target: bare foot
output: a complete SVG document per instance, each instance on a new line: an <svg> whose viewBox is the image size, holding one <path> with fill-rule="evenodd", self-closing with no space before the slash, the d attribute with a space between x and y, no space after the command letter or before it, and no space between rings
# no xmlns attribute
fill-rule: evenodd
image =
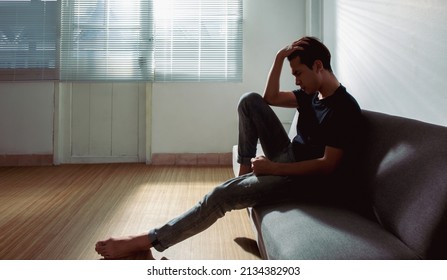
<svg viewBox="0 0 447 280"><path fill-rule="evenodd" d="M95 248L96 252L102 256L106 259L113 259L127 257L136 253L149 250L151 246L149 239L146 233L141 235L136 236L117 238L112 238L102 241L97 242Z"/></svg>

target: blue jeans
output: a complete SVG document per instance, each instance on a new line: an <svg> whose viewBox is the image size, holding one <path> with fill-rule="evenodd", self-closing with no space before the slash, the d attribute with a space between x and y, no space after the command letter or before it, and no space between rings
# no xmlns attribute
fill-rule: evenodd
<svg viewBox="0 0 447 280"><path fill-rule="evenodd" d="M229 211L277 201L291 198L297 190L297 178L289 176L256 176L251 173L228 180L210 192L190 210L160 227L150 230L149 239L156 250L162 251L206 229ZM273 161L282 162L290 162L294 161L293 151L287 134L279 120L273 111L260 95L255 93L248 93L241 98L238 106L239 120L239 152L238 162L242 164L250 164L250 159L256 155L256 146L259 139L266 157Z"/></svg>

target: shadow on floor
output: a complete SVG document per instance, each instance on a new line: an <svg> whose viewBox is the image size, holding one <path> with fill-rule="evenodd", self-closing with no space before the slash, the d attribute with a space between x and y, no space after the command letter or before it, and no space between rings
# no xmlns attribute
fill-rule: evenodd
<svg viewBox="0 0 447 280"><path fill-rule="evenodd" d="M234 241L245 251L261 259L261 256L256 241L252 239L244 237L239 237L234 239Z"/></svg>

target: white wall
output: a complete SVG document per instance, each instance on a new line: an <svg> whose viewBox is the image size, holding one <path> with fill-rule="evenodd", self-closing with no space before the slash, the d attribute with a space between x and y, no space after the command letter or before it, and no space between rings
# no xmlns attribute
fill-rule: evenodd
<svg viewBox="0 0 447 280"><path fill-rule="evenodd" d="M236 106L241 95L247 91L263 92L268 72L276 52L282 47L305 34L306 30L305 23L306 1L288 0L273 1L269 0L244 0L243 6L244 12L244 61L243 82L230 84L218 83L158 83L153 85L152 108L152 153L209 153L230 152L232 145L237 144L237 117ZM283 79L283 85L287 88L295 88L293 77L289 73L286 64ZM290 121L293 115L294 110L276 110L284 122Z"/></svg>
<svg viewBox="0 0 447 280"><path fill-rule="evenodd" d="M236 107L240 96L247 91L254 91L262 93L267 75L275 54L279 48L304 35L306 30L305 24L306 0L286 0L275 1L265 0L244 0L244 70L242 83L165 83L155 84L146 88L146 98L137 97L147 103L132 106L140 112L146 111L147 117L145 121L139 117L138 156L140 161L144 153L208 153L231 152L231 146L237 143L237 118ZM114 142L113 126L111 122L113 107L108 107L103 104L117 105L111 99L112 93L107 85L60 84L51 82L37 82L35 83L0 83L0 155L17 154L56 154L55 163L83 161L89 158L110 158L114 153L110 146ZM293 114L294 110L277 110L286 127ZM283 78L283 85L287 88L294 88L293 78L286 74ZM83 90L73 98L73 90L88 86L88 90ZM143 121L147 123L145 137L141 128ZM135 156L136 152L135 146L127 156ZM96 139L106 139L104 145L98 144ZM146 147L141 148L141 142L145 138ZM136 135L127 137L133 143ZM98 116L99 111L105 112ZM86 120L92 120L87 125ZM56 131L53 135L53 125ZM286 64L285 71L289 71ZM102 137L91 137L97 135Z"/></svg>
<svg viewBox="0 0 447 280"><path fill-rule="evenodd" d="M38 155L51 155L53 152L53 124L54 102L54 82L3 83L0 83L0 155L15 155L19 154Z"/></svg>
<svg viewBox="0 0 447 280"><path fill-rule="evenodd" d="M325 1L324 18L325 23L324 34L325 39L334 49L335 71L340 80L357 99L363 108L416 119L442 125L447 126L447 63L447 2L442 0L396 0L392 1L376 0L372 1L360 0Z"/></svg>

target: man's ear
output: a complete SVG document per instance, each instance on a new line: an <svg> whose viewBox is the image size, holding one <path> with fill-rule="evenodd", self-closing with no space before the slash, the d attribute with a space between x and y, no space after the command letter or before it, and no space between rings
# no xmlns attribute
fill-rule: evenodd
<svg viewBox="0 0 447 280"><path fill-rule="evenodd" d="M317 72L317 73L323 70L324 68L323 64L321 60L315 60L313 66L313 70L316 70Z"/></svg>

